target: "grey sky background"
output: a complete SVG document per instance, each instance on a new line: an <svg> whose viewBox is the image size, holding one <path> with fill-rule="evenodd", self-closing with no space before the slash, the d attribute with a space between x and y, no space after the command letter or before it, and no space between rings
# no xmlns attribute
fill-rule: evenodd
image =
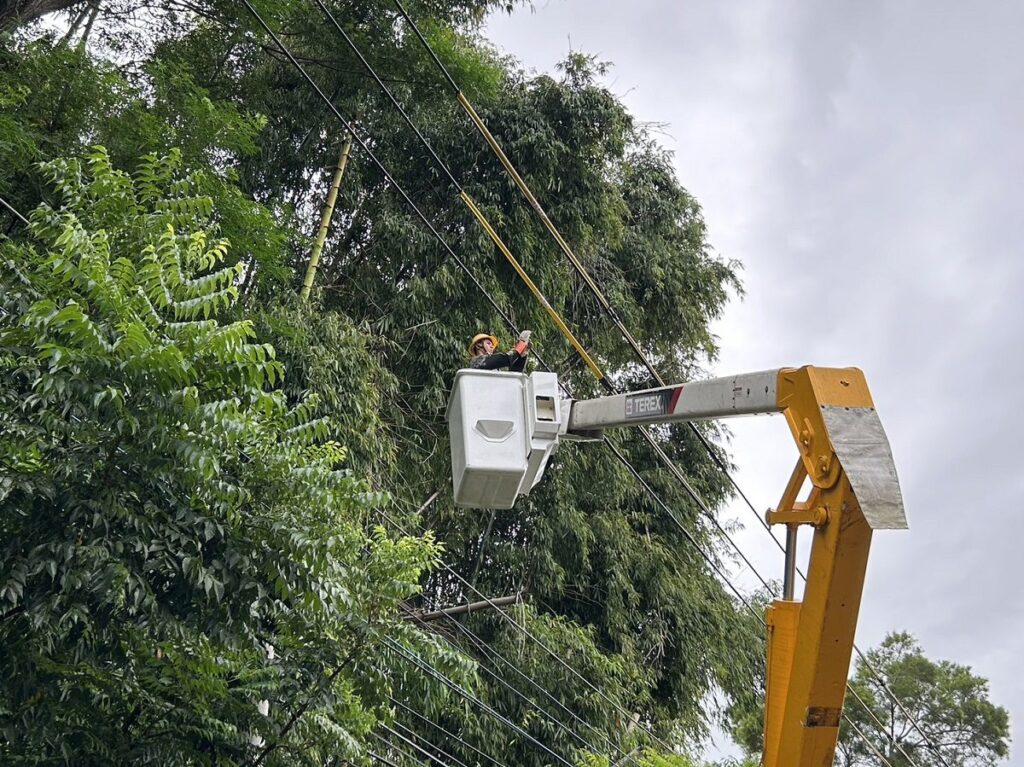
<svg viewBox="0 0 1024 767"><path fill-rule="evenodd" d="M893 629L916 634L929 657L966 664L990 680L992 701L1009 708L1013 734L1024 720L1024 628L1022 432L1024 317L1019 294L1024 283L1024 201L1024 3L1016 0L971 3L942 1L829 3L778 1L536 0L534 9L490 18L486 36L529 68L546 73L572 48L615 63L606 82L641 120L667 124L659 141L674 152L681 181L701 202L716 251L744 263L745 300L732 302L717 327L722 353L712 372L722 375L790 365L855 365L864 369L893 447L912 529L876 533L858 631L858 646L869 649ZM781 418L732 422L738 481L760 510L776 504L796 456ZM746 507L734 503L728 513L747 525L737 539L765 575L781 577L782 557ZM1006 765L1024 765L1024 740L1019 738ZM755 581L736 567L736 579L748 586Z"/></svg>

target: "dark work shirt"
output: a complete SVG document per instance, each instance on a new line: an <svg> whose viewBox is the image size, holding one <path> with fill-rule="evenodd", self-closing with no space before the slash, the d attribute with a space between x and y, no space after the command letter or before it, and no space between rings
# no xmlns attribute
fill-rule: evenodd
<svg viewBox="0 0 1024 767"><path fill-rule="evenodd" d="M514 351L508 352L495 352L488 355L479 355L472 358L469 365L471 369L494 370L502 368L509 368L510 372L523 372L527 359L526 355L521 356Z"/></svg>

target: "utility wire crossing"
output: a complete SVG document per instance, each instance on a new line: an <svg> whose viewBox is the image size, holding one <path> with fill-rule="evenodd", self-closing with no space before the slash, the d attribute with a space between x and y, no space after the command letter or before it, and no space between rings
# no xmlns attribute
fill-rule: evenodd
<svg viewBox="0 0 1024 767"><path fill-rule="evenodd" d="M667 384L622 321L618 313L552 222L539 202L474 108L457 82L447 69L400 0L393 0L399 13L413 31L455 93L459 103L555 241L599 302L642 364L661 387ZM780 549L785 550L767 523L744 492L707 438L693 423L688 423L690 428L724 476ZM935 746L916 720L894 694L858 647L853 645L857 655L910 722L946 766L950 767L940 750ZM706 513L711 513L702 499L698 499L695 492L678 467L671 465L670 470L684 486L691 496ZM726 534L739 555L766 588L768 584ZM667 464L672 463L650 436L644 434Z"/></svg>
<svg viewBox="0 0 1024 767"><path fill-rule="evenodd" d="M459 196L559 329L606 389L617 391L513 255L481 211L403 108L401 104L369 63L358 47L321 0L314 0L409 126L457 191ZM592 291L640 360L659 384L664 386L665 382L628 330L615 310L561 235L468 100L440 62L425 39L400 2L396 0L397 6L458 93L458 100L547 229ZM696 491L680 469L668 456L647 429L643 427L642 434L674 476L697 504L705 516L711 520L763 586L768 590L768 583L742 550L722 527L706 502ZM740 600L763 622L763 618L701 549L666 505L665 510ZM691 422L689 426L699 438L709 453L734 486L739 486L721 462L713 448ZM867 705L857 696L869 715L881 726L877 718Z"/></svg>
<svg viewBox="0 0 1024 767"><path fill-rule="evenodd" d="M408 23L413 27L416 33L457 93L459 102L463 107L501 161L534 210L542 220L548 230L581 276L591 289L629 344L658 383L665 384L632 336L622 323L617 313L594 282L550 220L534 196L485 126L454 80L437 57L420 31L399 1L396 0L396 4ZM330 19L336 28L343 36L380 86L384 90L437 163L445 172L458 191L460 197L515 268L521 277L551 316L553 320L598 378L607 388L611 388L606 378L590 357L564 324L561 319L533 283L505 246L477 206L461 187L445 164L443 163L384 83L375 73L372 68L321 0L314 1ZM463 268L485 295L488 294L455 254L422 213L360 138L356 137L357 141L383 173L387 181L393 185L455 260L457 264ZM302 74L328 105L354 137L352 128L310 77L306 73L295 58L280 41L247 0L242 1L284 52L291 62ZM729 480L751 509L755 509L728 471L704 436L690 423L691 427L704 444L720 469L724 471ZM705 502L699 498L677 467L673 465L669 468L684 484L689 493L707 515L712 513ZM743 602L750 608L749 604L714 564L705 554L705 558L709 562ZM660 447L649 434L644 433L648 440L656 450L667 462L671 463ZM22 222L28 224L27 220L4 200L0 199L1 203ZM738 548L733 544L739 554L766 587L766 582ZM905 715L909 715L902 703L897 700L883 680L882 685L898 704ZM880 726L882 725L863 701L855 693L855 696ZM918 730L927 740L927 736L920 728L916 721L911 718ZM863 662L868 662L859 649L857 651ZM700 548L687 532L687 536L700 551ZM613 448L613 449L625 463L624 456ZM673 520L683 529L681 523L672 515ZM507 320L503 312L495 305L501 315ZM654 492L644 483L650 493ZM903 751L908 760L911 758ZM637 478L643 481L637 472ZM772 535L778 546L778 540ZM933 745L929 742L930 746L937 751ZM940 759L945 763L939 752ZM515 325L509 321L510 326ZM671 511L665 506L666 511Z"/></svg>

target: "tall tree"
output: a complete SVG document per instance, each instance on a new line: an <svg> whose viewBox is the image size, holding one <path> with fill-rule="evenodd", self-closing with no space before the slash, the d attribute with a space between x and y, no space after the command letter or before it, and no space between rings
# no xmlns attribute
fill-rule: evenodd
<svg viewBox="0 0 1024 767"><path fill-rule="evenodd" d="M351 160L322 262L316 302L306 309L291 302L343 128L237 3L221 16L190 16L175 29L157 24L145 50L130 47L131 27L102 14L93 37L123 45L118 65L48 40L15 41L0 64L14 86L2 92L17 142L0 142L0 190L28 209L53 196L36 164L101 139L116 167L129 168L138 154L178 148L183 173L198 173L220 235L233 241L225 265L241 263L243 300L231 305L230 318L252 320L289 369L282 391L290 407L317 393L315 413L347 451L344 465L393 496L388 512L410 530L432 530L445 545L445 564L486 594L522 593L515 621L571 662L572 671L495 614L470 616L461 625L479 637L479 645L449 622L434 628L515 688L482 674L479 693L530 734L575 757L589 750L629 753L654 743L647 730L675 746L699 738L717 712L705 710L710 691L722 690L726 702L753 696L758 677L760 627L718 582L690 541L723 561L727 556L717 529L644 443L626 434L619 446L674 512L670 518L603 445L566 446L535 495L511 512L470 515L451 506L444 408L454 371L465 363L465 341L480 328L506 333L499 315L359 151ZM677 179L669 159L602 83L604 66L585 56L572 56L555 76L530 77L480 39L474 20L491 2L410 3L430 40L575 248L668 380L696 377L717 349L708 328L736 286L735 265L713 255L698 204ZM331 2L331 8L542 288L610 374L629 387L651 383L452 100L444 98L432 63L386 2ZM534 331L535 345L581 396L601 391L455 195L455 190L312 3L260 2L259 6L342 112L357 119L358 129L503 310ZM457 744L411 715L403 723L469 764L477 747L521 765L543 764L550 758L476 708L425 700L411 683L401 690L400 701L462 736ZM712 509L725 498L728 484L691 431L673 426L657 436ZM525 679L487 654L496 650L589 724L583 743L551 718L526 700L543 698ZM423 596L410 596L413 606L434 608L475 598L449 571L423 572ZM411 513L437 490L441 495L421 516Z"/></svg>
<svg viewBox="0 0 1024 767"><path fill-rule="evenodd" d="M849 693L844 710L871 742L867 744L848 727L841 728L838 757L843 767L854 767L880 764L876 750L894 767L916 764L920 767L987 767L1000 761L1009 751L1009 719L1007 710L990 702L987 680L972 673L970 668L950 661L934 661L926 657L916 639L906 632L895 632L888 635L878 647L866 653L868 664L859 660L849 687L866 703L870 713ZM901 702L894 702L888 690Z"/></svg>
<svg viewBox="0 0 1024 767"><path fill-rule="evenodd" d="M228 246L210 222L211 201L196 192L197 183L176 176L175 158L146 157L133 178L113 168L104 150L96 149L87 163L52 163L47 169L62 203L33 213L32 242L3 244L0 304L0 588L0 759L5 763L206 763L321 764L329 756L359 757L402 667L377 666L403 645L466 680L466 666L403 621L397 604L415 593L420 573L434 561L437 550L428 538L393 539L374 527L372 513L385 499L340 466L345 449L324 439L324 424L310 415L312 402L290 406L278 385L283 372L271 348L254 340L251 321L225 319L237 294L238 268L221 265Z"/></svg>

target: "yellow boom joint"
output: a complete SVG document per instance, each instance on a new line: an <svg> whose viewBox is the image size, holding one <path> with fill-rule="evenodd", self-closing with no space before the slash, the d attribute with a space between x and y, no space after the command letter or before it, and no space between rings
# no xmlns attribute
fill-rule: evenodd
<svg viewBox="0 0 1024 767"><path fill-rule="evenodd" d="M906 526L892 459L863 374L857 369L804 368L779 370L777 398L801 454L777 509L766 513L768 524L786 524L787 536L783 597L768 608L768 668L764 730L763 767L822 767L833 762L873 528ZM814 530L803 600L795 601L796 532L800 525L811 525ZM797 499L808 478L811 486L806 500Z"/></svg>

